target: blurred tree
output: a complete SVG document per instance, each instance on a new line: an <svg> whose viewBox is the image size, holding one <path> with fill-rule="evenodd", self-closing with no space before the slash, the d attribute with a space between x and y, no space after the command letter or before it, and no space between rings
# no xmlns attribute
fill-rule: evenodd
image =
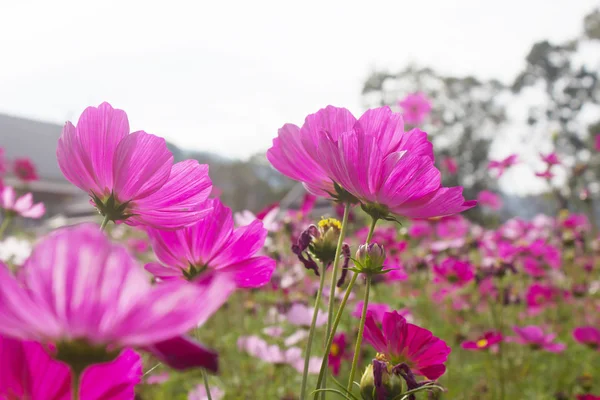
<svg viewBox="0 0 600 400"><path fill-rule="evenodd" d="M428 133L437 150L436 161L439 163L443 157L450 156L456 159L458 166L458 173L453 175L445 174L444 184L451 186L460 185L465 186L465 197L474 199L479 191L489 186L490 180L487 170L489 147L499 127L506 119L504 109L498 98L506 89L503 84L496 80L482 81L472 77L450 77L442 75L429 68L409 67L395 74L378 71L372 73L367 79L363 87L362 95L365 108L386 105L391 106L393 110L399 111L397 104L407 94L419 91L424 92L432 101L433 109L428 119L420 128ZM471 216L478 213L476 208Z"/></svg>
<svg viewBox="0 0 600 400"><path fill-rule="evenodd" d="M197 159L200 163L209 165L209 174L215 187L220 192L219 196L224 203L235 211L247 209L257 212L268 204L278 201L292 188L293 182L274 170L268 162L264 154L256 154L245 161L229 159L210 152L184 151L169 143L168 146L174 155L177 162L186 159Z"/></svg>
<svg viewBox="0 0 600 400"><path fill-rule="evenodd" d="M591 55L597 52L600 39L600 11L596 10L584 17L584 35L561 44L553 44L547 41L542 41L533 45L526 59L525 69L517 76L511 90L516 94L522 93L528 88L541 88L545 94L545 99L530 107L528 122L531 127L545 127L547 135L554 133L553 139L556 150L565 161L573 167L561 194L572 204L575 203L583 187L597 181L600 174L600 169L593 166L584 171L580 168L584 165L589 165L590 148L593 152L593 141L588 132L592 133L587 116L600 102L600 83L598 73L599 65L590 65Z"/></svg>

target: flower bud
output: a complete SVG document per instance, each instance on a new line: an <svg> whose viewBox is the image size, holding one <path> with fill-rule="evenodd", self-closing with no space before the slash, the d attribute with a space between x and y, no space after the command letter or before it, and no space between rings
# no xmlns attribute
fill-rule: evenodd
<svg viewBox="0 0 600 400"><path fill-rule="evenodd" d="M403 392L403 383L401 377L393 373L391 364L387 361L376 358L366 369L361 379L360 386L360 391L361 395L364 400L393 400Z"/></svg>
<svg viewBox="0 0 600 400"><path fill-rule="evenodd" d="M318 223L318 233L313 234L313 239L309 247L310 250L313 255L322 262L327 264L334 261L338 241L341 231L341 223L337 219L331 218L323 219Z"/></svg>
<svg viewBox="0 0 600 400"><path fill-rule="evenodd" d="M378 273L382 270L386 255L384 247L375 243L361 245L356 252L357 267L361 272L369 274L370 273Z"/></svg>

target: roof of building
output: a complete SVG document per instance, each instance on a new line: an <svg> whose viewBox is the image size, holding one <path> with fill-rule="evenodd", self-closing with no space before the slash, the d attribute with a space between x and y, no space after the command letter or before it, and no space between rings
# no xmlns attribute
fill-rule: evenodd
<svg viewBox="0 0 600 400"><path fill-rule="evenodd" d="M27 157L36 165L37 172L42 181L53 181L59 183L64 183L66 181L58 166L56 155L56 151L58 140L62 130L62 126L57 124L42 122L24 118L0 114L0 147L5 148L5 156L8 160L12 160L16 158Z"/></svg>

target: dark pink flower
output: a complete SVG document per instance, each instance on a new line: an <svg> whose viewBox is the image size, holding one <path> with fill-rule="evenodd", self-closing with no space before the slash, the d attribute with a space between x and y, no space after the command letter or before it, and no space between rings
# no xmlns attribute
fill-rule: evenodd
<svg viewBox="0 0 600 400"><path fill-rule="evenodd" d="M446 170L449 175L455 175L458 171L458 164L455 158L447 156L448 157L443 158L442 161L442 168Z"/></svg>
<svg viewBox="0 0 600 400"><path fill-rule="evenodd" d="M0 336L0 395L0 399L61 400L68 400L72 398L71 387L72 379L70 370L67 365L52 358L41 344L34 342L22 341ZM140 383L142 375L142 365L141 358L132 349L126 349L112 362L95 365L87 368L82 375L80 385L80 399L85 400L126 400L133 399L135 385Z"/></svg>
<svg viewBox="0 0 600 400"><path fill-rule="evenodd" d="M480 205L488 208L494 210L499 210L503 204L501 198L496 194L487 190L483 190L478 193L477 200Z"/></svg>
<svg viewBox="0 0 600 400"><path fill-rule="evenodd" d="M35 166L31 160L27 158L20 158L14 160L13 165L13 171L16 177L25 182L30 182L39 180Z"/></svg>
<svg viewBox="0 0 600 400"><path fill-rule="evenodd" d="M464 341L461 345L462 349L473 350L486 350L499 343L503 341L503 336L500 332L492 331L488 331L474 341Z"/></svg>
<svg viewBox="0 0 600 400"><path fill-rule="evenodd" d="M39 219L45 214L45 207L43 203L39 203L33 204L33 197L31 193L28 193L18 198L17 199L15 190L11 186L7 186L1 189L0 198L0 207L4 212L6 214L18 215L25 218Z"/></svg>
<svg viewBox="0 0 600 400"><path fill-rule="evenodd" d="M309 116L301 129L290 124L283 127L266 155L274 167L288 177L304 182L306 188L313 194L343 200L360 201L370 212L385 215L389 212L406 217L423 218L455 214L473 207L477 202L464 200L461 187L446 188L441 186L441 174L434 165L432 146L425 133L417 129L404 133L403 118L386 107L369 110L357 120L346 110L330 106Z"/></svg>
<svg viewBox="0 0 600 400"><path fill-rule="evenodd" d="M413 373L424 376L429 379L436 379L443 375L446 369L444 363L452 350L444 341L436 337L429 331L416 325L408 323L405 318L398 313L394 311L384 314L382 330L379 328L372 314L368 312L364 334L365 340L373 346L377 352L382 354L388 362L394 365L405 363Z"/></svg>
<svg viewBox="0 0 600 400"><path fill-rule="evenodd" d="M338 376L341 368L342 362L353 357L346 351L347 342L345 333L342 332L335 335L331 346L330 352L328 356L328 364L331 369L334 376Z"/></svg>
<svg viewBox="0 0 600 400"><path fill-rule="evenodd" d="M104 216L114 221L122 220L129 225L145 225L160 229L176 229L193 224L207 214L208 210L204 208L204 202L211 192L212 184L208 175L208 166L199 164L194 160L188 160L174 164L172 155L163 139L139 130L130 134L127 116L124 111L112 108L109 103L102 103L98 108L88 107L82 114L76 127L67 121L58 143L57 156L60 169L69 181L90 195L93 203Z"/></svg>
<svg viewBox="0 0 600 400"><path fill-rule="evenodd" d="M517 162L517 154L513 154L503 159L498 161L493 160L489 162L488 167L489 170L497 170L498 172L497 177L500 178L503 174L506 169L516 164Z"/></svg>
<svg viewBox="0 0 600 400"><path fill-rule="evenodd" d="M402 110L403 117L406 123L413 125L417 125L424 121L431 111L432 107L431 102L424 92L417 92L408 95L398 103Z"/></svg>
<svg viewBox="0 0 600 400"><path fill-rule="evenodd" d="M552 152L546 155L540 153L541 160L545 163L550 167L550 166L559 165L560 161L557 154L554 152Z"/></svg>
<svg viewBox="0 0 600 400"><path fill-rule="evenodd" d="M433 269L435 276L434 282L447 282L456 286L462 286L474 280L475 277L474 268L468 261L462 261L452 257L448 257L439 264L434 266Z"/></svg>
<svg viewBox="0 0 600 400"><path fill-rule="evenodd" d="M543 178L549 180L553 178L554 176L550 169L548 169L542 172L537 172L534 174L538 177Z"/></svg>
<svg viewBox="0 0 600 400"><path fill-rule="evenodd" d="M582 326L574 329L573 332L573 336L576 341L580 343L588 346L593 349L600 351L600 329L596 328L592 326Z"/></svg>
<svg viewBox="0 0 600 400"><path fill-rule="evenodd" d="M600 133L598 134L596 134L595 139L595 147L596 151L600 151Z"/></svg>
<svg viewBox="0 0 600 400"><path fill-rule="evenodd" d="M408 229L408 233L411 238L417 238L428 237L433 233L433 229L430 222L426 220L412 220Z"/></svg>
<svg viewBox="0 0 600 400"><path fill-rule="evenodd" d="M20 271L19 280L15 279L4 266L0 266L0 334L15 338L57 344L58 360L62 354L84 353L82 341L93 348L96 355L102 351L113 352L126 347L134 347L151 352L165 363L177 369L199 366L212 370L217 370L217 355L182 336L192 328L202 325L226 300L235 287L233 280L226 274L220 274L193 285L179 282L170 282L155 286L151 285L145 273L124 247L111 242L93 223L56 230L38 243Z"/></svg>
<svg viewBox="0 0 600 400"><path fill-rule="evenodd" d="M269 257L257 255L262 249L268 232L259 220L255 220L246 226L234 228L231 210L222 204L219 199L211 199L203 206L210 211L208 216L194 225L175 231L163 231L151 228L147 230L151 244L157 257L162 264L152 263L147 265L146 269L158 278L165 279L171 278L192 279L207 270L234 273L238 287L259 287L269 282L276 265L275 261Z"/></svg>
<svg viewBox="0 0 600 400"><path fill-rule="evenodd" d="M577 400L600 400L600 396L596 396L591 394L580 394L576 396Z"/></svg>
<svg viewBox="0 0 600 400"><path fill-rule="evenodd" d="M514 326L513 329L518 336L513 340L521 344L528 345L534 349L542 349L551 352L558 353L564 351L566 347L566 344L554 342L557 334L545 334L541 327L533 325L522 327Z"/></svg>
<svg viewBox="0 0 600 400"><path fill-rule="evenodd" d="M435 225L436 233L440 238L449 239L460 238L464 238L469 232L470 228L470 224L468 220L460 215L453 215L440 218L434 221Z"/></svg>
<svg viewBox="0 0 600 400"><path fill-rule="evenodd" d="M558 296L560 296L560 292L555 288L551 286L548 286L537 283L533 283L528 289L526 293L526 302L529 309L537 310L554 304Z"/></svg>

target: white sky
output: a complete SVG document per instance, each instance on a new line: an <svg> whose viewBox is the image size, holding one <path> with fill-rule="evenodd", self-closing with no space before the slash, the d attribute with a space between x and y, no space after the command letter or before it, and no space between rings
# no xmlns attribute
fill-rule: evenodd
<svg viewBox="0 0 600 400"><path fill-rule="evenodd" d="M580 35L583 16L599 3L595 0L491 0L297 1L159 1L26 1L0 0L0 112L62 123L68 119L75 121L86 106L106 101L127 111L132 127L163 136L180 146L221 153L228 156L245 157L268 148L279 127L287 122L301 124L305 116L328 104L348 107L356 113L360 113L360 94L363 80L374 67L400 68L410 63L431 66L445 73L474 74L483 78L496 77L508 83L522 67L524 57L536 40L545 39L560 41Z"/></svg>

